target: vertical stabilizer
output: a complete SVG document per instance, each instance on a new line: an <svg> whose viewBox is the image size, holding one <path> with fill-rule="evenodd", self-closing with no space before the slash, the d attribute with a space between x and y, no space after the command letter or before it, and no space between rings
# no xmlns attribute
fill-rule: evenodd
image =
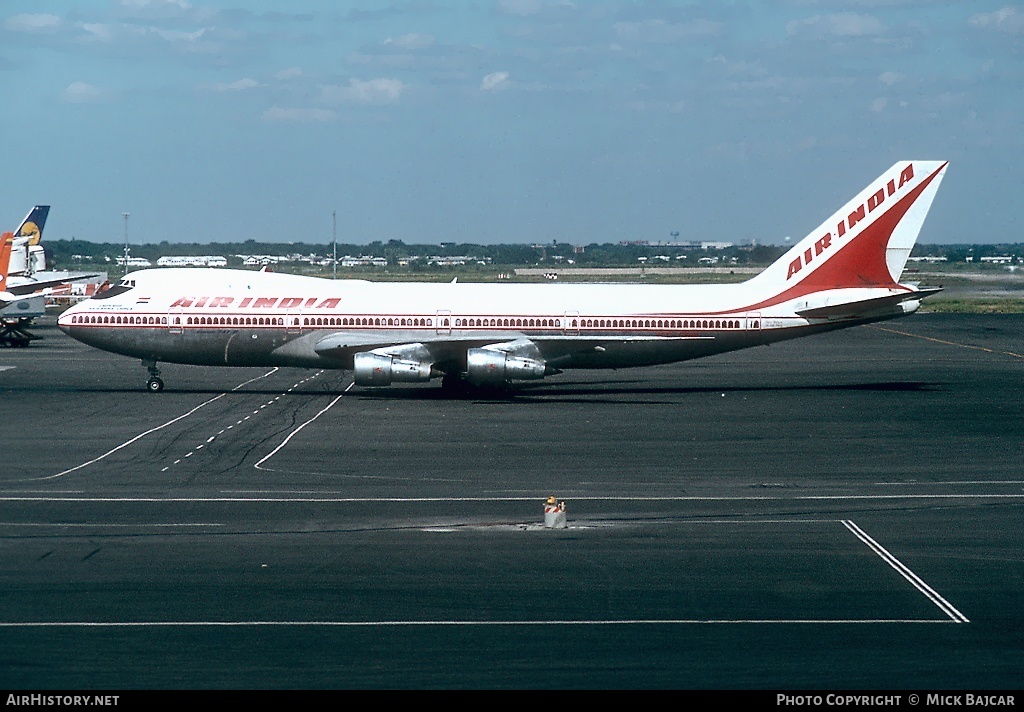
<svg viewBox="0 0 1024 712"><path fill-rule="evenodd" d="M32 209L13 234L15 238L29 237L28 244L34 246L40 242L45 224L50 208L48 205L36 205Z"/></svg>
<svg viewBox="0 0 1024 712"><path fill-rule="evenodd" d="M762 288L764 296L774 302L822 290L870 287L898 287L898 282L948 164L942 161L902 161L893 166L748 284Z"/></svg>

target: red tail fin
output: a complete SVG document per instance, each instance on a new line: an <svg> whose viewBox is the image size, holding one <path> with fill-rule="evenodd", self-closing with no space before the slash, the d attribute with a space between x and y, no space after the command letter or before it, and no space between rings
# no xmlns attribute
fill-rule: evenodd
<svg viewBox="0 0 1024 712"><path fill-rule="evenodd" d="M896 287L947 165L941 161L904 161L896 164L791 249L785 255L750 282L761 286L767 298L759 307L822 290L864 287Z"/></svg>

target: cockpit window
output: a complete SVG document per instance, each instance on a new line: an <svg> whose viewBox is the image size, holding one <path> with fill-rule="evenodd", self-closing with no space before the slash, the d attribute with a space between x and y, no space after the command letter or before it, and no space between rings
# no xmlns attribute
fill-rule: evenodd
<svg viewBox="0 0 1024 712"><path fill-rule="evenodd" d="M96 293L91 299L97 300L108 299L117 296L133 289L135 285L134 279L124 278L117 283Z"/></svg>

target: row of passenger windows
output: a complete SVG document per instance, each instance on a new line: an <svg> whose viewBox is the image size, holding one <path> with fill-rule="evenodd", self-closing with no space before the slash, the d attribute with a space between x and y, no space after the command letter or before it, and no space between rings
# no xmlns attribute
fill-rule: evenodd
<svg viewBox="0 0 1024 712"><path fill-rule="evenodd" d="M660 320L614 319L572 319L570 328L622 328L699 329L703 328L726 329L738 329L742 323L738 320ZM302 321L303 326L397 326L428 327L433 325L431 318L372 318L368 317L338 318L307 318ZM492 327L561 328L561 319L514 319L482 318L458 319L453 320L456 327ZM185 324L204 326L246 326L250 325L269 326L285 326L284 317L187 317ZM72 317L72 323L109 324L167 324L167 317L141 316L76 315ZM444 319L441 326L449 327L449 319ZM173 324L181 324L180 317L175 317ZM295 327L299 324L297 316L294 320ZM756 320L751 326L758 328Z"/></svg>
<svg viewBox="0 0 1024 712"><path fill-rule="evenodd" d="M303 326L410 326L414 327L433 326L433 318L385 318L355 317L353 318L303 318ZM449 325L445 319L444 326Z"/></svg>
<svg viewBox="0 0 1024 712"><path fill-rule="evenodd" d="M570 328L645 328L694 329L698 328L739 329L742 323L738 320L635 320L617 319L613 320L573 319ZM432 326L432 319L378 318L303 318L303 326ZM538 319L472 318L467 319L455 318L454 327L511 327L540 328L562 328L561 319ZM446 317L440 325L449 327L449 321Z"/></svg>
<svg viewBox="0 0 1024 712"><path fill-rule="evenodd" d="M120 316L94 315L74 315L72 318L72 323L77 324L137 324L142 325L149 324L153 325L162 324L167 324L167 317L141 316L137 317L131 316L124 317Z"/></svg>
<svg viewBox="0 0 1024 712"><path fill-rule="evenodd" d="M644 328L695 329L699 328L732 329L740 328L741 324L740 320L646 320L604 320L580 319L580 328ZM578 323L574 319L571 326L576 327Z"/></svg>

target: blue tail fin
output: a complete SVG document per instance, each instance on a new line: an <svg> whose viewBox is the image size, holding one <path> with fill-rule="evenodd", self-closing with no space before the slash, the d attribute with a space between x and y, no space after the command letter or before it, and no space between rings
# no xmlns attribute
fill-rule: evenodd
<svg viewBox="0 0 1024 712"><path fill-rule="evenodd" d="M15 238L30 237L28 245L37 245L41 239L46 220L50 209L49 205L36 205L32 209L13 234Z"/></svg>

